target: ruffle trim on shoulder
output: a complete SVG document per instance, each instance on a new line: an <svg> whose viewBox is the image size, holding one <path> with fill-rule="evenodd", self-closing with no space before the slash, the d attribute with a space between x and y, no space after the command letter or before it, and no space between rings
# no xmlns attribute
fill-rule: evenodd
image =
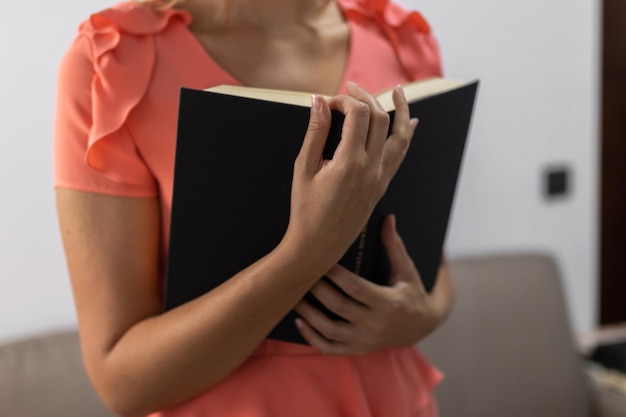
<svg viewBox="0 0 626 417"><path fill-rule="evenodd" d="M359 21L363 19L374 21L380 28L393 47L399 60L410 79L416 80L436 76L441 76L442 72L439 48L436 40L431 31L430 26L421 14L415 11L408 11L389 0L338 0L348 19Z"/></svg>
<svg viewBox="0 0 626 417"><path fill-rule="evenodd" d="M174 9L159 11L151 9L136 3L129 2L120 4L93 15L79 27L79 34L89 39L94 69L94 76L91 86L92 112L92 122L85 159L90 167L101 172L112 181L134 185L143 185L152 179L151 174L145 165L138 163L137 149L124 124L129 114L137 105L145 94L150 83L155 59L155 49L153 35L160 33L176 20L188 25L191 19L187 12Z"/></svg>

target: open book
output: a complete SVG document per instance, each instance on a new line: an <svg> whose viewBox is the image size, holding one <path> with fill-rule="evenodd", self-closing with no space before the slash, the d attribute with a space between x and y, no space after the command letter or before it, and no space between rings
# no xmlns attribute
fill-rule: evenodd
<svg viewBox="0 0 626 417"><path fill-rule="evenodd" d="M257 100L288 104L306 107L310 107L311 97L311 93L292 91L248 87L228 85L220 85L204 90L205 91L220 94L248 98ZM443 78L430 78L426 80L413 82L403 85L403 89L408 102L410 102L430 96L439 94L459 88L465 84L461 82ZM394 105L392 95L394 88L390 88L374 95L385 111L390 112L394 110Z"/></svg>
<svg viewBox="0 0 626 417"><path fill-rule="evenodd" d="M310 94L230 86L217 86L206 91L181 88L170 238L165 294L165 309L171 309L204 294L267 254L280 242L288 226L293 165L306 131L310 114ZM431 290L436 279L471 117L478 82L461 83L445 79L436 78L408 84L404 88L412 116L420 119L414 138L404 161L363 231L340 261L342 265L369 280L384 285L388 277L388 262L380 237L381 222L387 214L396 214L398 229L427 289ZM290 313L268 337L305 344L293 323L294 313ZM325 159L331 159L340 139L343 115L332 111L333 122L324 152ZM392 89L376 96L393 119Z"/></svg>

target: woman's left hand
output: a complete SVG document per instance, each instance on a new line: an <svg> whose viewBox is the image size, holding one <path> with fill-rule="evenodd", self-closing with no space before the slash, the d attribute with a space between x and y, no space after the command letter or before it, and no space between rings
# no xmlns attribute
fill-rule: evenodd
<svg viewBox="0 0 626 417"><path fill-rule="evenodd" d="M303 317L295 321L302 335L311 345L324 354L337 355L360 355L369 353L382 348L414 345L428 335L445 319L452 305L453 294L445 263L440 268L435 286L430 293L426 292L416 268L395 228L395 216L388 216L383 223L381 237L390 261L390 273L389 286L381 286L368 281L337 264L325 275L347 295L343 294L327 282L320 280L310 291L326 308L346 320L333 320L304 300L297 305L295 310Z"/></svg>

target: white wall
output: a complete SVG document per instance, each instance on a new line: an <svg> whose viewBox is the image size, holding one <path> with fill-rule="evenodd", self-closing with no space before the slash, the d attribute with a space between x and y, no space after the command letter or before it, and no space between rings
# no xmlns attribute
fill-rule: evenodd
<svg viewBox="0 0 626 417"><path fill-rule="evenodd" d="M447 77L480 78L482 83L447 246L449 254L453 256L499 251L543 250L555 255L563 274L569 308L575 330L582 333L596 324L598 244L597 205L598 195L598 121L599 13L598 3L587 0L403 0L404 4L417 8L428 18L440 41ZM566 200L548 202L542 196L542 171L553 164L567 164L573 172L573 193Z"/></svg>
<svg viewBox="0 0 626 417"><path fill-rule="evenodd" d="M483 83L447 248L452 255L524 249L545 249L555 254L565 275L570 307L577 331L589 329L595 321L596 266L597 120L596 76L597 9L588 0L499 0L403 1L422 10L430 20L442 44L447 75L463 78L480 77ZM75 325L75 316L55 217L51 171L51 138L56 70L61 56L74 35L78 23L90 13L112 3L106 0L65 0L61 2L30 1L5 3L0 20L0 191L0 341ZM549 205L540 197L540 172L548 163L565 162L575 170L575 189L570 199Z"/></svg>
<svg viewBox="0 0 626 417"><path fill-rule="evenodd" d="M16 2L4 2L0 14L0 122L0 256L0 341L12 339L39 332L75 325L75 315L56 220L52 186L51 142L56 73L60 59L75 34L78 23L92 12L111 4L105 0L67 0L52 2L27 0Z"/></svg>

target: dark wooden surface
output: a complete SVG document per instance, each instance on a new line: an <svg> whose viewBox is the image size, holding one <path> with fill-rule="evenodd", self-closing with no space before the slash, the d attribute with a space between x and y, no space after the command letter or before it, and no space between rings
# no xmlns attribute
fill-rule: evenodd
<svg viewBox="0 0 626 417"><path fill-rule="evenodd" d="M626 320L626 0L604 0L603 28L602 97L601 191L601 244L600 267L601 271L600 294L600 318L602 325Z"/></svg>

